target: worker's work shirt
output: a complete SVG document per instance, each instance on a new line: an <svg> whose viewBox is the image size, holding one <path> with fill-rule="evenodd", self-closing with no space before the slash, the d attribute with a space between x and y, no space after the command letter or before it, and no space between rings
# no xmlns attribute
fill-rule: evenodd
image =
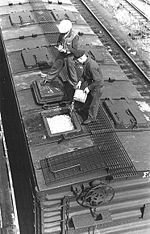
<svg viewBox="0 0 150 234"><path fill-rule="evenodd" d="M91 91L98 87L101 88L103 85L103 78L102 73L99 66L96 61L89 57L88 57L84 64L83 65L83 73L81 78L79 79L83 82L86 81L88 85L89 90L91 90Z"/></svg>
<svg viewBox="0 0 150 234"><path fill-rule="evenodd" d="M68 35L60 34L57 44L60 45L64 46L63 47L63 49L65 49L67 54L75 52L73 51L78 49L79 34L71 30L69 34Z"/></svg>

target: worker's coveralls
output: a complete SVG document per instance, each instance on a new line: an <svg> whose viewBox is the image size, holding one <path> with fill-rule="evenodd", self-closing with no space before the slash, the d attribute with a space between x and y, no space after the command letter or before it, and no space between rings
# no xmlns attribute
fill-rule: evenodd
<svg viewBox="0 0 150 234"><path fill-rule="evenodd" d="M50 80L53 79L58 76L58 75L62 69L66 61L66 65L68 73L69 81L71 85L75 87L78 81L78 79L75 67L75 63L73 53L74 50L77 50L79 38L79 34L76 33L71 30L67 36L65 35L67 34L60 34L57 44L58 46L60 45L64 46L63 47L66 51L66 53L62 52L59 52L57 57L49 72L48 73L48 77Z"/></svg>
<svg viewBox="0 0 150 234"><path fill-rule="evenodd" d="M100 100L100 98L102 94L103 81L103 77L99 66L96 61L89 57L88 57L84 64L83 65L83 74L81 78L80 79L83 83L81 87L83 89L86 87L88 87L90 91L88 95L91 94L92 98L92 100L90 104L88 114L88 118L90 118L94 121L95 121L97 116ZM88 105L88 97L87 99L87 100L83 107L84 110Z"/></svg>

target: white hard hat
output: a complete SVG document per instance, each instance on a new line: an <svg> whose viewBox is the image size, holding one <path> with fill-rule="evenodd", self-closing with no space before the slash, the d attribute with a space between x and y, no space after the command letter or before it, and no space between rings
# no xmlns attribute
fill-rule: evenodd
<svg viewBox="0 0 150 234"><path fill-rule="evenodd" d="M72 27L72 22L69 20L62 20L58 26L59 32L62 33L66 33L70 31Z"/></svg>

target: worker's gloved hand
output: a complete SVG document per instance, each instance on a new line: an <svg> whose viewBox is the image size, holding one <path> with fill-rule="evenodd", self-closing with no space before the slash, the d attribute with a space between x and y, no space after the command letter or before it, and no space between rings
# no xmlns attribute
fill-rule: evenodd
<svg viewBox="0 0 150 234"><path fill-rule="evenodd" d="M64 46L60 45L58 47L54 47L57 48L59 52L64 52L65 54L66 50L62 47Z"/></svg>
<svg viewBox="0 0 150 234"><path fill-rule="evenodd" d="M63 46L61 45L57 46L53 46L59 51L63 49Z"/></svg>
<svg viewBox="0 0 150 234"><path fill-rule="evenodd" d="M80 89L82 83L83 82L79 81L76 86L76 89Z"/></svg>
<svg viewBox="0 0 150 234"><path fill-rule="evenodd" d="M48 81L47 79L43 79L40 83L41 86L47 85L45 84L49 82Z"/></svg>
<svg viewBox="0 0 150 234"><path fill-rule="evenodd" d="M43 80L39 83L43 86L44 86L47 82L48 75L41 72L40 75Z"/></svg>
<svg viewBox="0 0 150 234"><path fill-rule="evenodd" d="M87 95L90 91L88 87L87 86L84 90L84 91Z"/></svg>

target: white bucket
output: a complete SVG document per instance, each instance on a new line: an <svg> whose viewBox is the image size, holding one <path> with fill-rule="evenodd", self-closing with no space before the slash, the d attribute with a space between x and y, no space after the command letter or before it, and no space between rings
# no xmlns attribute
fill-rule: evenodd
<svg viewBox="0 0 150 234"><path fill-rule="evenodd" d="M74 95L74 100L84 103L85 103L86 99L87 99L87 95L84 91L80 89L76 89Z"/></svg>

